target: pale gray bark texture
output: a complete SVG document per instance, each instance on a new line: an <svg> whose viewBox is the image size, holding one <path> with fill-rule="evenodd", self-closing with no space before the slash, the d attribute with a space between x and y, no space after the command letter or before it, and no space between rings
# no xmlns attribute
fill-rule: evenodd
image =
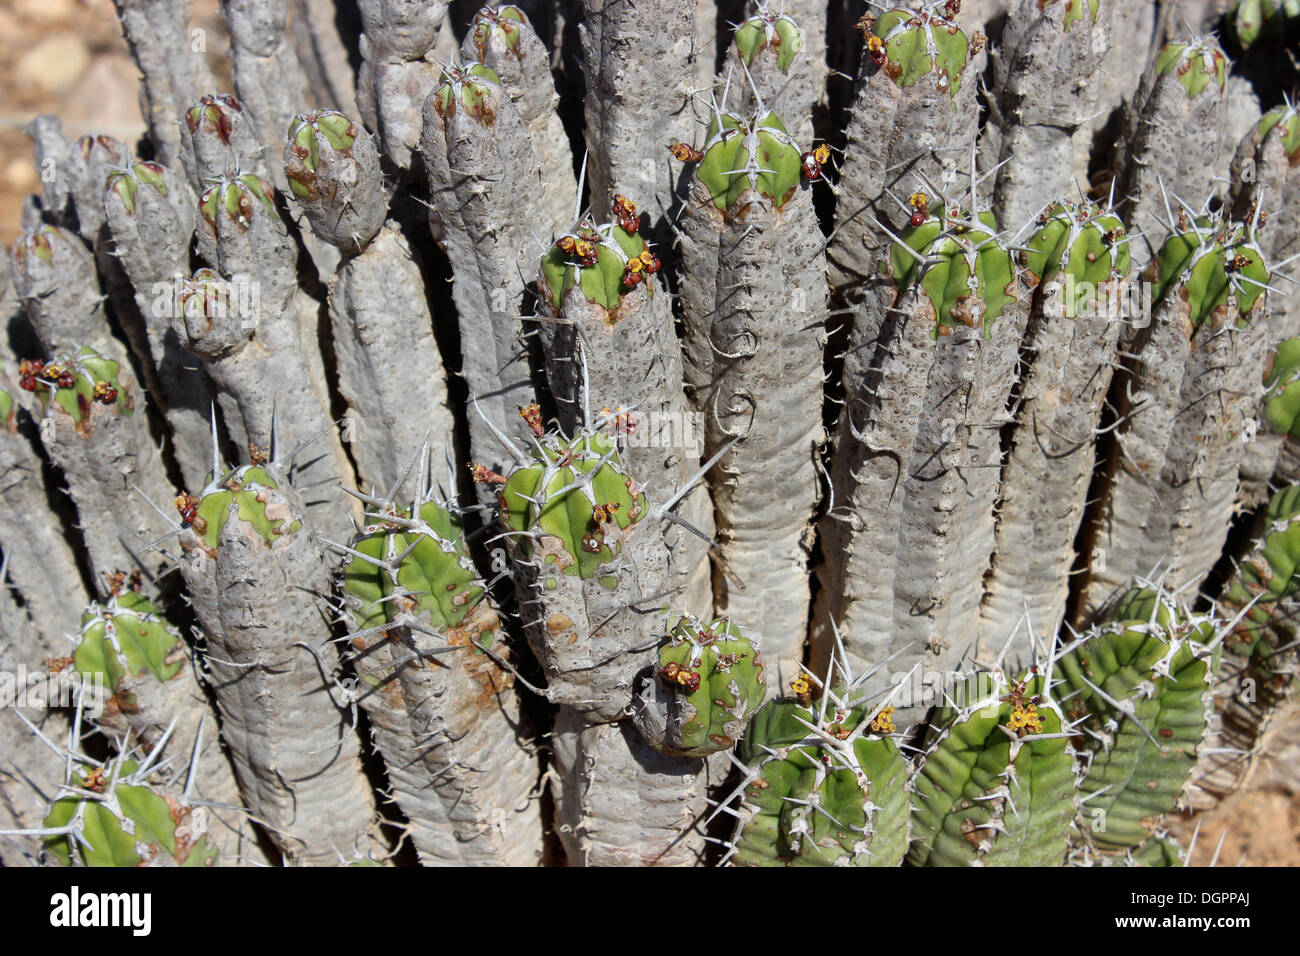
<svg viewBox="0 0 1300 956"><path fill-rule="evenodd" d="M742 439L710 471L720 552L715 584L719 610L744 630L760 635L768 662L781 683L798 676L808 622L807 564L812 515L819 493L815 461L824 438L821 415L826 282L823 243L808 191L799 189L780 209L755 190L746 191L724 216L697 182L688 216L722 220L717 264L687 280L715 288L712 315L700 323L701 333L686 347L709 348L711 357L707 382L695 396L705 416L705 459L710 458L735 438Z"/></svg>
<svg viewBox="0 0 1300 956"><path fill-rule="evenodd" d="M1000 134L999 162L1005 162L996 175L993 212L1004 228L1019 228L1055 197L1076 197L1080 188L1086 189L1087 138L1074 135L1080 127L1091 127L1102 87L1096 80L1110 46L1113 3L1101 0L1093 22L1088 1L1041 3L1037 0L1014 0L994 61L994 85L990 102ZM1068 30L1064 27L1067 18L1073 19Z"/></svg>
<svg viewBox="0 0 1300 956"><path fill-rule="evenodd" d="M556 778L551 782L556 802L556 828L571 866L598 867L692 866L700 863L705 848L702 821L709 811L705 796L710 765L700 758L667 757L654 751L640 736L631 721L597 725L588 724L576 710L566 707L560 709L552 735Z"/></svg>
<svg viewBox="0 0 1300 956"><path fill-rule="evenodd" d="M512 679L469 643L483 641L483 631L497 627L495 613L484 603L457 628L439 637L457 650L418 659L410 649L419 645L441 651L441 642L411 631L399 613L391 629L361 642L356 663L363 678L361 703L370 719L377 749L385 758L394 800L409 821L409 835L425 866L533 866L539 861L542 834L536 799L532 795L536 772L531 753L518 741L521 718Z"/></svg>
<svg viewBox="0 0 1300 956"><path fill-rule="evenodd" d="M361 770L358 739L350 731L348 714L334 703L327 684L338 661L335 646L331 644L325 600L329 587L326 554L307 528L284 532L270 546L252 525L239 519L238 504L231 502L231 514L220 535L212 568L218 599L219 627L208 629L208 664L222 719L222 734L229 747L251 811L268 826L272 838L291 859L324 866L367 852L375 810L371 788ZM288 524L303 513L300 505L281 480L282 492L267 494L266 513Z"/></svg>
<svg viewBox="0 0 1300 956"><path fill-rule="evenodd" d="M653 224L661 222L674 206L675 181L666 148L673 141L690 141L694 125L691 101L699 57L704 54L712 64L712 43L704 50L697 48L694 4L677 0L583 0L583 17L579 24L586 82L585 107L588 156L587 171L593 209L606 209L615 191L641 198Z"/></svg>
<svg viewBox="0 0 1300 956"><path fill-rule="evenodd" d="M541 296L539 326L550 390L556 401L560 429L573 435L586 425L583 415L590 413L592 424L628 408L631 432L617 418L604 426L618 436L622 459L631 474L645 483L655 497L664 500L686 485L699 470L705 437L702 419L690 408L682 388L682 353L677 339L668 288L656 277L648 276L611 311L585 297L579 285L570 289L557 314L546 295ZM707 541L684 527L666 521L662 536L669 549L673 585L681 590L673 602L700 616L711 614L713 600ZM703 481L674 510L702 534L712 536L714 528L713 506Z"/></svg>
<svg viewBox="0 0 1300 956"><path fill-rule="evenodd" d="M314 101L311 105L336 109L350 116L358 116L355 92L355 79L344 40L335 22L336 6L333 0L291 0L289 33L298 59Z"/></svg>
<svg viewBox="0 0 1300 956"><path fill-rule="evenodd" d="M142 316L162 402L160 410L169 424L175 456L186 483L196 488L203 483L209 444L212 385L200 364L181 345L171 327L176 289L187 263L195 226L196 197L178 170L153 165L137 175L135 170L114 177L102 194L113 252L131 283L138 312Z"/></svg>
<svg viewBox="0 0 1300 956"><path fill-rule="evenodd" d="M364 486L390 489L426 444L439 459L452 442L453 419L447 405L445 372L433 335L433 320L426 302L421 274L397 226L390 223L360 255L343 262L330 296L332 334L338 371L338 387L351 406L346 436Z"/></svg>
<svg viewBox="0 0 1300 956"><path fill-rule="evenodd" d="M984 71L985 55L974 51L956 82L956 88L939 88L934 75L928 75L903 88L864 52L857 81L857 89L846 129L844 155L837 162L842 171L837 188L836 231L827 249L831 288L859 299L859 287L876 273L879 259L891 240L877 222L897 233L906 225L911 211L906 199L911 193L946 189L970 175L973 149L978 128L977 79Z"/></svg>
<svg viewBox="0 0 1300 956"><path fill-rule="evenodd" d="M437 90L425 106L422 146L433 211L438 221L433 234L443 241L454 272L453 295L460 321L461 373L479 407L469 415L471 452L477 462L497 468L505 464L503 450L482 418L526 444L531 434L514 409L532 402L533 393L521 318L526 291L547 244L541 235L563 225L549 222L543 181L527 132L504 89L483 78L461 74L443 79L452 96L451 107L440 106ZM484 90L484 110L493 117L492 123L472 114L461 98L460 89Z"/></svg>
<svg viewBox="0 0 1300 956"><path fill-rule="evenodd" d="M665 626L666 610L678 600L667 593L674 583L669 572L669 552L652 517L644 516L624 541L621 554L600 569L600 577L587 579L553 570L535 550L531 558L515 549L515 581L528 640L546 675L548 700L574 709L591 722L611 722L626 716L633 698L636 673L651 664Z"/></svg>
<svg viewBox="0 0 1300 956"><path fill-rule="evenodd" d="M1165 586L1174 589L1201 581L1220 553L1232 517L1247 420L1253 417L1262 389L1261 380L1272 330L1267 305L1256 304L1246 328L1239 328L1236 298L1230 295L1222 316L1197 328L1193 339L1187 304L1174 290L1155 310L1148 339L1136 341L1134 373L1125 383L1126 422L1117 433L1118 457L1107 507L1100 521L1091 577L1084 593L1085 609L1092 613L1137 576L1163 575Z"/></svg>
<svg viewBox="0 0 1300 956"><path fill-rule="evenodd" d="M528 133L542 182L540 200L553 230L571 224L577 200L577 186L573 171L573 158L559 113L559 101L549 67L549 58L545 47L529 22L498 18L490 7L484 7L476 16L461 47L463 62L480 62L497 73ZM539 240L548 240L550 235L538 235Z"/></svg>
<svg viewBox="0 0 1300 956"><path fill-rule="evenodd" d="M869 298L856 317L845 365L846 405L840 421L831 472L836 504L823 525L825 598L819 602L814 629L814 670L827 667L834 644L832 624L837 626L854 672L862 673L896 655L868 684L868 690L884 690L919 662L929 671L966 669L976 648L982 581L994 549L994 518L1001 463L999 440L1028 314L1022 302L1010 302L985 338L983 328L958 324L951 333L932 338L937 319L932 304L914 286L899 293L882 288ZM920 713L900 706L904 718Z"/></svg>
<svg viewBox="0 0 1300 956"><path fill-rule="evenodd" d="M1215 179L1224 173L1218 167L1225 122L1224 87L1214 78L1193 97L1182 84L1200 68L1201 60L1224 57L1216 42L1190 44L1179 61L1160 75L1152 62L1125 116L1125 138L1119 168L1124 171L1117 182L1116 197L1126 197L1125 220L1134 236L1133 248L1135 268L1141 269L1159 249L1169 231L1177 226L1180 210L1190 215L1200 212L1215 189Z"/></svg>
<svg viewBox="0 0 1300 956"><path fill-rule="evenodd" d="M1099 310L1066 319L1064 293L1060 288L1044 291L1036 302L1026 347L1033 350L1033 361L1021 392L1011 450L1004 469L999 497L996 545L985 587L980 627L981 659L991 659L1017 626L1027 638L1029 627L1038 640L1051 639L1061 624L1069 587L1069 573L1075 557L1074 540L1083 518L1096 445L1096 431L1113 374L1120 322ZM1105 285L1097 294L1103 301L1110 293Z"/></svg>
<svg viewBox="0 0 1300 956"><path fill-rule="evenodd" d="M180 123L183 112L197 97L214 90L215 82L204 55L209 38L190 28L188 0L114 0L126 39L134 59L142 74L141 107L158 160L173 166L181 155Z"/></svg>

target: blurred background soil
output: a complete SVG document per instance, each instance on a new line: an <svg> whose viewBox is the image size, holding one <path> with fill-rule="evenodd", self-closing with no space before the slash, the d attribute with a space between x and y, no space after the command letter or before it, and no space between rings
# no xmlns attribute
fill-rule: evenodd
<svg viewBox="0 0 1300 956"><path fill-rule="evenodd" d="M6 249L18 237L21 205L28 194L40 192L40 183L24 128L34 115L45 112L58 114L70 139L89 133L106 133L133 144L144 132L137 96L138 74L119 29L112 0L0 0L0 238ZM1218 865L1300 866L1300 711L1293 710L1289 718L1275 721L1267 754L1254 772L1249 786L1215 810L1173 821L1173 829L1185 848L1200 824L1191 863L1206 866L1218 851ZM227 38L218 13L217 0L191 0L192 25L205 31L208 58L217 77L228 77Z"/></svg>

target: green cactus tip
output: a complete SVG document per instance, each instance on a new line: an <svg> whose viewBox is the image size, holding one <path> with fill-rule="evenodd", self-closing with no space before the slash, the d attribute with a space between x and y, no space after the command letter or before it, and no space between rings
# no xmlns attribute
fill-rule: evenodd
<svg viewBox="0 0 1300 956"><path fill-rule="evenodd" d="M149 186L165 197L168 193L163 167L158 163L142 161L131 164L128 168L111 170L106 179L107 189L118 196L128 213L134 215L137 190L142 186Z"/></svg>
<svg viewBox="0 0 1300 956"><path fill-rule="evenodd" d="M733 37L738 55L746 67L751 67L757 54L766 49L775 52L778 67L783 73L788 71L796 55L802 50L804 43L803 34L793 18L783 13L775 14L761 9L737 28Z"/></svg>
<svg viewBox="0 0 1300 956"><path fill-rule="evenodd" d="M500 90L501 82L497 73L480 62L461 66L450 66L443 70L438 86L434 90L434 108L445 121L459 111L485 126L492 127L496 118L495 108Z"/></svg>
<svg viewBox="0 0 1300 956"><path fill-rule="evenodd" d="M222 213L231 221L245 229L250 225L259 203L275 214L274 190L270 183L255 173L240 172L228 177L209 179L198 201L201 218L210 227L214 229Z"/></svg>
<svg viewBox="0 0 1300 956"><path fill-rule="evenodd" d="M925 194L917 193L911 196L912 218L890 250L890 263L894 281L900 293L919 278L921 289L935 311L934 339L950 333L959 324L982 329L986 338L991 336L994 323L1019 296L1015 264L1010 252L1000 243L992 213L981 212L978 217L940 205L932 208Z"/></svg>
<svg viewBox="0 0 1300 956"><path fill-rule="evenodd" d="M932 74L935 90L956 94L971 53L971 41L953 19L960 4L949 0L944 3L929 3L915 9L892 9L878 17L866 16L858 24L866 39L866 55L900 87L907 88Z"/></svg>
<svg viewBox="0 0 1300 956"><path fill-rule="evenodd" d="M766 688L765 667L756 644L742 634L735 624L724 618L707 623L687 614L669 632L668 642L659 650L656 678L671 692L668 737L655 747L670 754L701 757L732 748L763 701Z"/></svg>
<svg viewBox="0 0 1300 956"><path fill-rule="evenodd" d="M522 10L515 5L503 5L496 8L482 7L475 16L470 33L480 61L486 60L489 47L494 39L499 40L504 49L517 58L522 59L524 52L521 42L520 26L528 22Z"/></svg>
<svg viewBox="0 0 1300 956"><path fill-rule="evenodd" d="M707 190L716 207L726 215L746 192L753 190L771 201L778 211L793 197L801 182L803 166L800 150L777 115L770 111L762 110L747 118L731 112L717 112L710 125L707 139L696 169L696 178Z"/></svg>
<svg viewBox="0 0 1300 956"><path fill-rule="evenodd" d="M1292 164L1300 163L1300 111L1288 101L1264 114L1257 127L1257 132L1261 142L1275 129L1280 137L1285 153Z"/></svg>
<svg viewBox="0 0 1300 956"><path fill-rule="evenodd" d="M359 629L378 627L405 612L427 615L429 622L442 633L465 626L473 611L483 605L487 613L472 616L477 643L490 643L497 619L484 602L484 589L468 554L459 521L451 511L424 495L422 500L401 510L391 506L382 510L387 520L376 520L364 528L352 547L353 558L344 569L344 589L361 603L356 615ZM405 600L401 605L392 598L400 592Z"/></svg>
<svg viewBox="0 0 1300 956"><path fill-rule="evenodd" d="M543 431L540 422L540 412L535 405L520 410L537 435L531 460L512 469L507 477L496 475L476 466L475 479L501 485L499 496L501 520L517 536L523 550L539 557L546 571L596 580L612 590L619 580L603 571L620 553L648 511L648 502L640 487L626 471L614 444L601 432L585 431L569 441ZM558 583L551 577L543 583L549 589Z"/></svg>
<svg viewBox="0 0 1300 956"><path fill-rule="evenodd" d="M186 651L179 635L144 596L119 586L107 602L90 605L83 614L77 644L72 656L72 666L78 674L101 681L113 694L112 706L123 712L132 712L135 706L135 697L130 687L133 679L147 675L159 682L169 681L182 670Z"/></svg>
<svg viewBox="0 0 1300 956"><path fill-rule="evenodd" d="M660 261L650 250L638 232L639 226L635 204L624 196L616 194L612 203L616 221L598 225L589 217L585 217L576 228L558 238L542 259L541 280L552 311L558 314L570 289L578 288L586 300L607 310L607 321L614 326L622 317L618 309L625 296L641 285L653 296L653 276L660 271Z"/></svg>
<svg viewBox="0 0 1300 956"><path fill-rule="evenodd" d="M240 467L225 474L216 474L198 496L183 493L177 497L175 503L184 525L193 531L209 555L215 556L222 532L231 515L233 505L236 519L269 547L278 540L299 530L301 523L288 497L281 491L277 482L260 463Z"/></svg>
<svg viewBox="0 0 1300 956"><path fill-rule="evenodd" d="M1021 254L1021 260L1029 274L1029 282L1036 284L1063 275L1077 285L1086 283L1095 287L1111 279L1127 275L1131 265L1129 239L1121 221L1113 211L1103 211L1095 202L1075 203L1068 200L1054 203L1039 216L1034 230ZM1066 304L1072 318L1075 303L1071 302Z"/></svg>
<svg viewBox="0 0 1300 956"><path fill-rule="evenodd" d="M1187 302L1193 338L1203 324L1222 322L1230 295L1235 297L1242 325L1246 324L1270 282L1270 270L1251 230L1243 224L1226 222L1217 216L1201 216L1194 220L1180 212L1177 232L1168 239L1149 268L1148 277L1154 282L1153 301L1160 302L1174 291Z"/></svg>
<svg viewBox="0 0 1300 956"><path fill-rule="evenodd" d="M151 785L135 760L126 760L111 768L94 767L78 773L72 784L80 791L56 799L43 823L46 828L57 829L76 827L80 840L70 832L45 838L46 849L63 865L72 865L74 857L80 865L98 867L125 867L149 865L164 855L182 867L215 866L219 854L204 832L196 835L190 808L181 801L163 795Z"/></svg>
<svg viewBox="0 0 1300 956"><path fill-rule="evenodd" d="M1157 58L1156 67L1158 75L1168 75L1172 70L1189 99L1196 98L1212 81L1216 84L1219 95L1223 94L1226 84L1227 59L1216 45L1201 41L1196 41L1189 44L1171 43L1166 45Z"/></svg>
<svg viewBox="0 0 1300 956"><path fill-rule="evenodd" d="M131 415L134 410L134 402L129 388L119 380L120 365L91 348L84 347L74 355L58 356L48 363L38 360L23 360L20 364L19 387L36 394L44 410L48 410L51 403L71 417L78 433L84 437L89 434L89 423L95 406L114 408L121 415Z"/></svg>
<svg viewBox="0 0 1300 956"><path fill-rule="evenodd" d="M820 700L812 700L812 681L804 675L791 685L797 698L769 701L758 712L741 741L740 755L746 766L738 825L731 844L734 863L745 866L897 866L907 851L912 797L907 782L910 767L898 746L893 706L881 701L871 708L850 697L852 685L824 691Z"/></svg>
<svg viewBox="0 0 1300 956"><path fill-rule="evenodd" d="M335 152L345 152L351 149L358 135L358 127L344 114L334 109L318 109L310 113L299 113L290 125L289 134L290 150L297 161L286 170L291 191L300 199L313 199L316 194L316 173L320 165L320 143L323 139Z"/></svg>

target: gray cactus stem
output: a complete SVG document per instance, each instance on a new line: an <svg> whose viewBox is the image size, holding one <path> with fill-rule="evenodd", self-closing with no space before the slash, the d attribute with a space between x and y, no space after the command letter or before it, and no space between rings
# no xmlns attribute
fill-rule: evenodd
<svg viewBox="0 0 1300 956"><path fill-rule="evenodd" d="M534 866L540 857L542 829L535 792L536 768L512 675L498 664L506 653L499 639L500 621L485 597L467 612L456 627L441 627L418 604L428 596L407 590L397 542L405 537L388 536L383 554L366 558L353 549L352 556L375 565L385 580L381 624L352 633L350 659L360 678L357 699L370 718L376 746L385 759L394 799L409 822L409 835L425 866ZM362 495L369 507L368 520L379 521L393 510L390 501ZM420 517L407 524L405 535L425 536L443 546ZM354 624L360 610L355 597L348 596L349 613ZM427 484L422 473L416 487ZM417 498L428 500L427 488ZM375 608L365 608L372 621ZM367 525L368 532L384 525Z"/></svg>
<svg viewBox="0 0 1300 956"><path fill-rule="evenodd" d="M445 373L433 334L433 320L425 299L421 274L397 226L390 222L360 255L347 259L340 268L329 299L339 389L351 407L345 432L361 478L367 486L391 487L428 440L436 448L453 435L453 421L447 402Z"/></svg>
<svg viewBox="0 0 1300 956"><path fill-rule="evenodd" d="M213 394L212 384L193 356L180 346L171 328L179 266L187 263L194 231L196 199L183 176L172 168L149 164L113 172L104 191L103 202L114 255L133 287L136 310L143 319L148 348L160 393L161 410L169 427L175 455L185 482L196 486L203 481L203 463L206 459L209 415Z"/></svg>
<svg viewBox="0 0 1300 956"><path fill-rule="evenodd" d="M446 1L422 2L418 0L364 0L358 4L363 27L360 43L362 62L357 81L357 108L365 124L376 135L385 154L401 171L412 169L414 152L419 149L424 102L438 80L439 68L424 59L437 45L447 13Z"/></svg>
<svg viewBox="0 0 1300 956"><path fill-rule="evenodd" d="M631 721L592 725L572 708L561 707L552 736L556 777L551 782L556 804L556 829L571 866L692 866L701 863L705 846L702 822L708 811L706 792L709 781L709 763L701 758L666 757L653 750L640 736Z"/></svg>
<svg viewBox="0 0 1300 956"><path fill-rule="evenodd" d="M1300 122L1295 109L1287 104L1270 113L1268 131L1261 135L1264 124L1256 124L1241 141L1233 161L1230 179L1234 185L1231 208L1233 216L1240 221L1265 221L1258 231L1258 244L1272 263L1290 263L1300 251L1300 221L1295 200L1300 194L1300 172L1292 163L1283 142L1284 134ZM1257 430L1255 440L1248 445L1243 458L1241 498L1249 506L1267 501L1270 479L1276 487L1284 487L1300 479L1300 462L1290 446L1294 440L1270 428L1261 405L1256 414ZM1300 300L1289 278L1283 276L1283 289L1291 294L1274 297L1271 303L1274 346L1300 336Z"/></svg>
<svg viewBox="0 0 1300 956"><path fill-rule="evenodd" d="M1101 83L1094 82L1109 50L1114 3L1106 0L1082 0L1041 4L1036 0L1015 0L1005 22L1000 56L994 58L994 81L990 104L999 143L993 210L1000 223L1015 224L1025 222L1042 208L1044 197L1076 195L1086 184L1089 137L1076 135L1079 129L1090 129L1101 93Z"/></svg>
<svg viewBox="0 0 1300 956"><path fill-rule="evenodd" d="M1248 325L1238 329L1236 300L1231 298L1224 322L1204 323L1189 342L1187 304L1174 294L1156 307L1148 339L1135 342L1134 373L1125 384L1124 424L1117 433L1118 455L1110 498L1100 523L1091 576L1084 593L1084 609L1093 613L1135 577L1162 574L1167 586L1177 589L1200 581L1216 561L1228 532L1244 445L1242 436L1258 402L1270 331L1266 307L1257 306Z"/></svg>
<svg viewBox="0 0 1300 956"><path fill-rule="evenodd" d="M8 575L39 632L49 637L77 632L80 610L89 601L75 558L59 523L48 514L51 489L47 484L42 463L29 438L30 418L16 409L12 419L0 422L0 491L7 505L0 512L0 550L6 555ZM0 392L14 398L18 392L9 373L12 369L7 361L0 371ZM0 589L11 586L0 578ZM20 432L19 413L24 420ZM6 590L5 599L12 599Z"/></svg>
<svg viewBox="0 0 1300 956"><path fill-rule="evenodd" d="M189 0L113 0L133 57L142 74L141 103L157 159L165 164L176 165L181 155L181 139L178 123L184 110L200 95L214 87L214 82L205 57L208 38L203 30L190 30Z"/></svg>
<svg viewBox="0 0 1300 956"><path fill-rule="evenodd" d="M1040 637L1055 635L1064 616L1076 535L1083 519L1097 438L1096 433L1114 370L1120 323L1099 308L1066 319L1063 288L1045 289L1035 301L1026 345L1035 355L1020 394L1011 449L1003 471L999 500L996 545L985 589L980 628L980 652L995 651L1018 626ZM1119 289L1120 281L1105 284L1097 295L1104 300Z"/></svg>
<svg viewBox="0 0 1300 956"><path fill-rule="evenodd" d="M290 35L299 62L306 78L307 88L313 92L316 102L311 105L336 109L350 116L356 116L355 79L344 38L336 21L336 9L331 0L290 0Z"/></svg>
<svg viewBox="0 0 1300 956"><path fill-rule="evenodd" d="M46 354L88 345L116 359L124 350L111 334L93 257L76 234L54 226L43 226L23 236L15 246L13 262L13 284Z"/></svg>
<svg viewBox="0 0 1300 956"><path fill-rule="evenodd" d="M314 864L332 864L370 850L369 831L376 812L369 786L361 770L358 739L350 731L347 715L322 687L338 664L322 609L328 589L328 568L323 548L307 528L285 530L269 544L258 530L240 518L241 505L233 503L209 565L217 596L218 623L204 622L209 649L207 660L222 717L222 730L252 812L269 826L272 837L291 859ZM274 515L288 523L302 513L301 504L281 479L282 500L265 505L269 519L273 508L286 505Z"/></svg>
<svg viewBox="0 0 1300 956"><path fill-rule="evenodd" d="M751 112L760 100L783 116L798 117L798 125L789 130L798 142L810 148L813 141L813 112L825 102L827 76L825 24L827 15L825 3L810 0L769 4L751 2L746 5L751 18L747 23L759 29L778 20L783 13L798 29L801 46L784 70L779 62L789 45L778 37L776 43L764 43L746 66L734 37L728 49L727 62L739 72L745 70L753 84L741 86L740 111ZM750 93L757 92L757 100Z"/></svg>
<svg viewBox="0 0 1300 956"><path fill-rule="evenodd" d="M610 419L609 427L618 438L622 458L633 475L643 475L665 496L691 482L698 470L705 436L701 417L691 409L682 387L682 361L667 287L655 276L647 274L644 279L622 297L613 311L587 298L580 285L570 288L557 310L541 279L539 331L550 389L557 403L559 426L567 434L575 434L592 418ZM670 551L673 581L682 589L681 605L700 616L711 613L713 599L707 540L714 528L713 507L704 487L688 492L676 512L696 530L673 524L662 532Z"/></svg>
<svg viewBox="0 0 1300 956"><path fill-rule="evenodd" d="M501 448L484 423L485 418L526 443L529 431L513 410L533 400L520 311L539 256L549 244L550 232L562 224L549 222L543 192L544 187L527 132L504 90L485 76L458 69L447 71L425 105L422 141L435 235L444 245L454 273L453 294L460 324L461 373L481 414L470 415L470 446L475 460L495 467L504 463ZM468 99L481 94L485 97L481 110L472 99L463 103L461 90Z"/></svg>
<svg viewBox="0 0 1300 956"><path fill-rule="evenodd" d="M1018 284L997 291L1005 303L988 332L977 318L974 328L958 323L938 336L936 308L917 281L897 291L880 284L870 288L849 336L845 361L846 404L840 418L831 471L834 503L823 522L823 589L814 618L813 669L823 673L830 663L837 626L853 670L875 672L868 690L882 690L919 661L936 670L959 670L976 649L982 580L994 547L994 520L1001 456L997 432L1003 423L1028 315ZM900 702L902 719L918 716L920 701ZM894 660L892 675L879 665Z"/></svg>
<svg viewBox="0 0 1300 956"><path fill-rule="evenodd" d="M296 57L286 35L289 0L220 0L221 13L231 37L230 53L235 86L241 100L252 116L270 157L278 155L285 134L295 113L308 106L304 79ZM282 171L272 168L272 175L281 190L285 186Z"/></svg>
<svg viewBox="0 0 1300 956"><path fill-rule="evenodd" d="M517 115L527 130L542 181L542 204L547 212L546 219L555 229L567 222L578 199L571 151L559 112L559 100L549 68L549 58L545 47L525 15L522 21L507 17L485 6L471 24L461 48L463 62L480 62L496 72L514 104Z"/></svg>
<svg viewBox="0 0 1300 956"><path fill-rule="evenodd" d="M1168 221L1168 210L1179 202L1194 203L1213 193L1225 170L1218 169L1225 124L1224 81L1212 73L1215 64L1226 71L1226 58L1213 40L1167 46L1149 66L1125 116L1124 144L1119 168L1123 171L1115 195L1128 197L1125 219L1135 236L1134 259L1136 268L1144 267L1176 224ZM1200 79L1206 84L1193 95L1184 85ZM1212 70L1209 76L1203 75L1206 65Z"/></svg>
<svg viewBox="0 0 1300 956"><path fill-rule="evenodd" d="M971 47L971 57L952 85L939 89L930 74L903 88L864 52L846 130L844 156L836 163L842 173L836 188L836 227L827 250L832 290L849 292L855 302L862 294L856 289L875 274L882 250L888 246L888 237L874 224L882 223L897 232L906 225L909 211L898 197L904 183L930 181L943 188L968 164L977 131L976 78L983 73L986 55L978 44Z"/></svg>
<svg viewBox="0 0 1300 956"><path fill-rule="evenodd" d="M749 213L728 220L720 239L715 308L709 335L714 361L705 408L705 455L710 457L735 438L742 439L715 467L711 477L720 549L719 611L762 638L765 654L779 681L797 677L806 633L809 595L806 565L811 533L810 520L819 494L815 460L824 437L820 419L826 290L823 240L808 192L801 190L778 211L768 199L752 191L738 201Z"/></svg>
<svg viewBox="0 0 1300 956"><path fill-rule="evenodd" d="M81 420L74 419L52 399L43 413L34 401L30 408L47 455L61 470L78 513L78 524L98 589L106 593L108 574L140 568L148 576L143 589L152 597L160 590L156 577L162 566L162 558L149 553L153 543L167 528L151 502L169 502L174 494L150 433L144 395L126 365L119 365L117 377L118 403L110 407L98 401L90 401Z"/></svg>
<svg viewBox="0 0 1300 956"><path fill-rule="evenodd" d="M645 516L616 559L603 568L600 581L547 570L539 557L524 555L513 544L514 576L527 638L543 668L548 683L544 693L550 702L572 707L593 722L610 722L623 718L633 699L635 676L650 663L662 632L662 610L677 600L669 572L669 552L654 516Z"/></svg>
<svg viewBox="0 0 1300 956"><path fill-rule="evenodd" d="M658 151L674 141L689 140L695 122L691 107L699 57L705 56L712 69L712 42L703 49L697 48L696 5L678 0L583 0L580 28L585 82L586 139L592 208L607 209L615 188L642 198L655 228L675 207L675 183L667 157ZM705 33L711 37L714 31L711 24Z"/></svg>

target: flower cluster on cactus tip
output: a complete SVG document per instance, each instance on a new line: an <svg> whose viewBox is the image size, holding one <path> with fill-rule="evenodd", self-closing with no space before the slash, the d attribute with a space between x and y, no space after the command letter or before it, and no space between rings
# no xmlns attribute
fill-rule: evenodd
<svg viewBox="0 0 1300 956"><path fill-rule="evenodd" d="M880 14L868 13L855 24L865 39L865 53L884 74L901 87L909 87L930 75L936 90L954 95L961 82L963 73L976 44L957 24L955 17L961 8L957 0L921 4L914 8L894 8ZM977 33L978 43L983 38Z"/></svg>
<svg viewBox="0 0 1300 956"><path fill-rule="evenodd" d="M546 300L553 311L558 312L571 291L578 290L588 302L607 310L611 324L619 320L619 305L627 294L640 286L653 296L651 278L660 272L661 262L641 236L639 214L634 201L616 193L611 202L612 222L598 224L589 216L585 216L573 230L560 236L542 259L540 282Z"/></svg>
<svg viewBox="0 0 1300 956"><path fill-rule="evenodd" d="M925 193L915 193L910 199L911 212L908 224L890 248L889 259L894 281L900 294L916 282L934 313L933 337L950 334L959 323L980 330L989 337L996 321L1018 297L1018 278L1013 256L1002 243L992 213L982 212L976 216L940 203L931 203Z"/></svg>
<svg viewBox="0 0 1300 956"><path fill-rule="evenodd" d="M129 415L134 411L134 402L129 390L118 378L120 365L88 346L75 353L60 356L48 362L37 359L22 359L19 368L19 388L36 394L45 410L52 404L64 412L81 428L90 420L93 407L97 405L115 408L120 414Z"/></svg>

